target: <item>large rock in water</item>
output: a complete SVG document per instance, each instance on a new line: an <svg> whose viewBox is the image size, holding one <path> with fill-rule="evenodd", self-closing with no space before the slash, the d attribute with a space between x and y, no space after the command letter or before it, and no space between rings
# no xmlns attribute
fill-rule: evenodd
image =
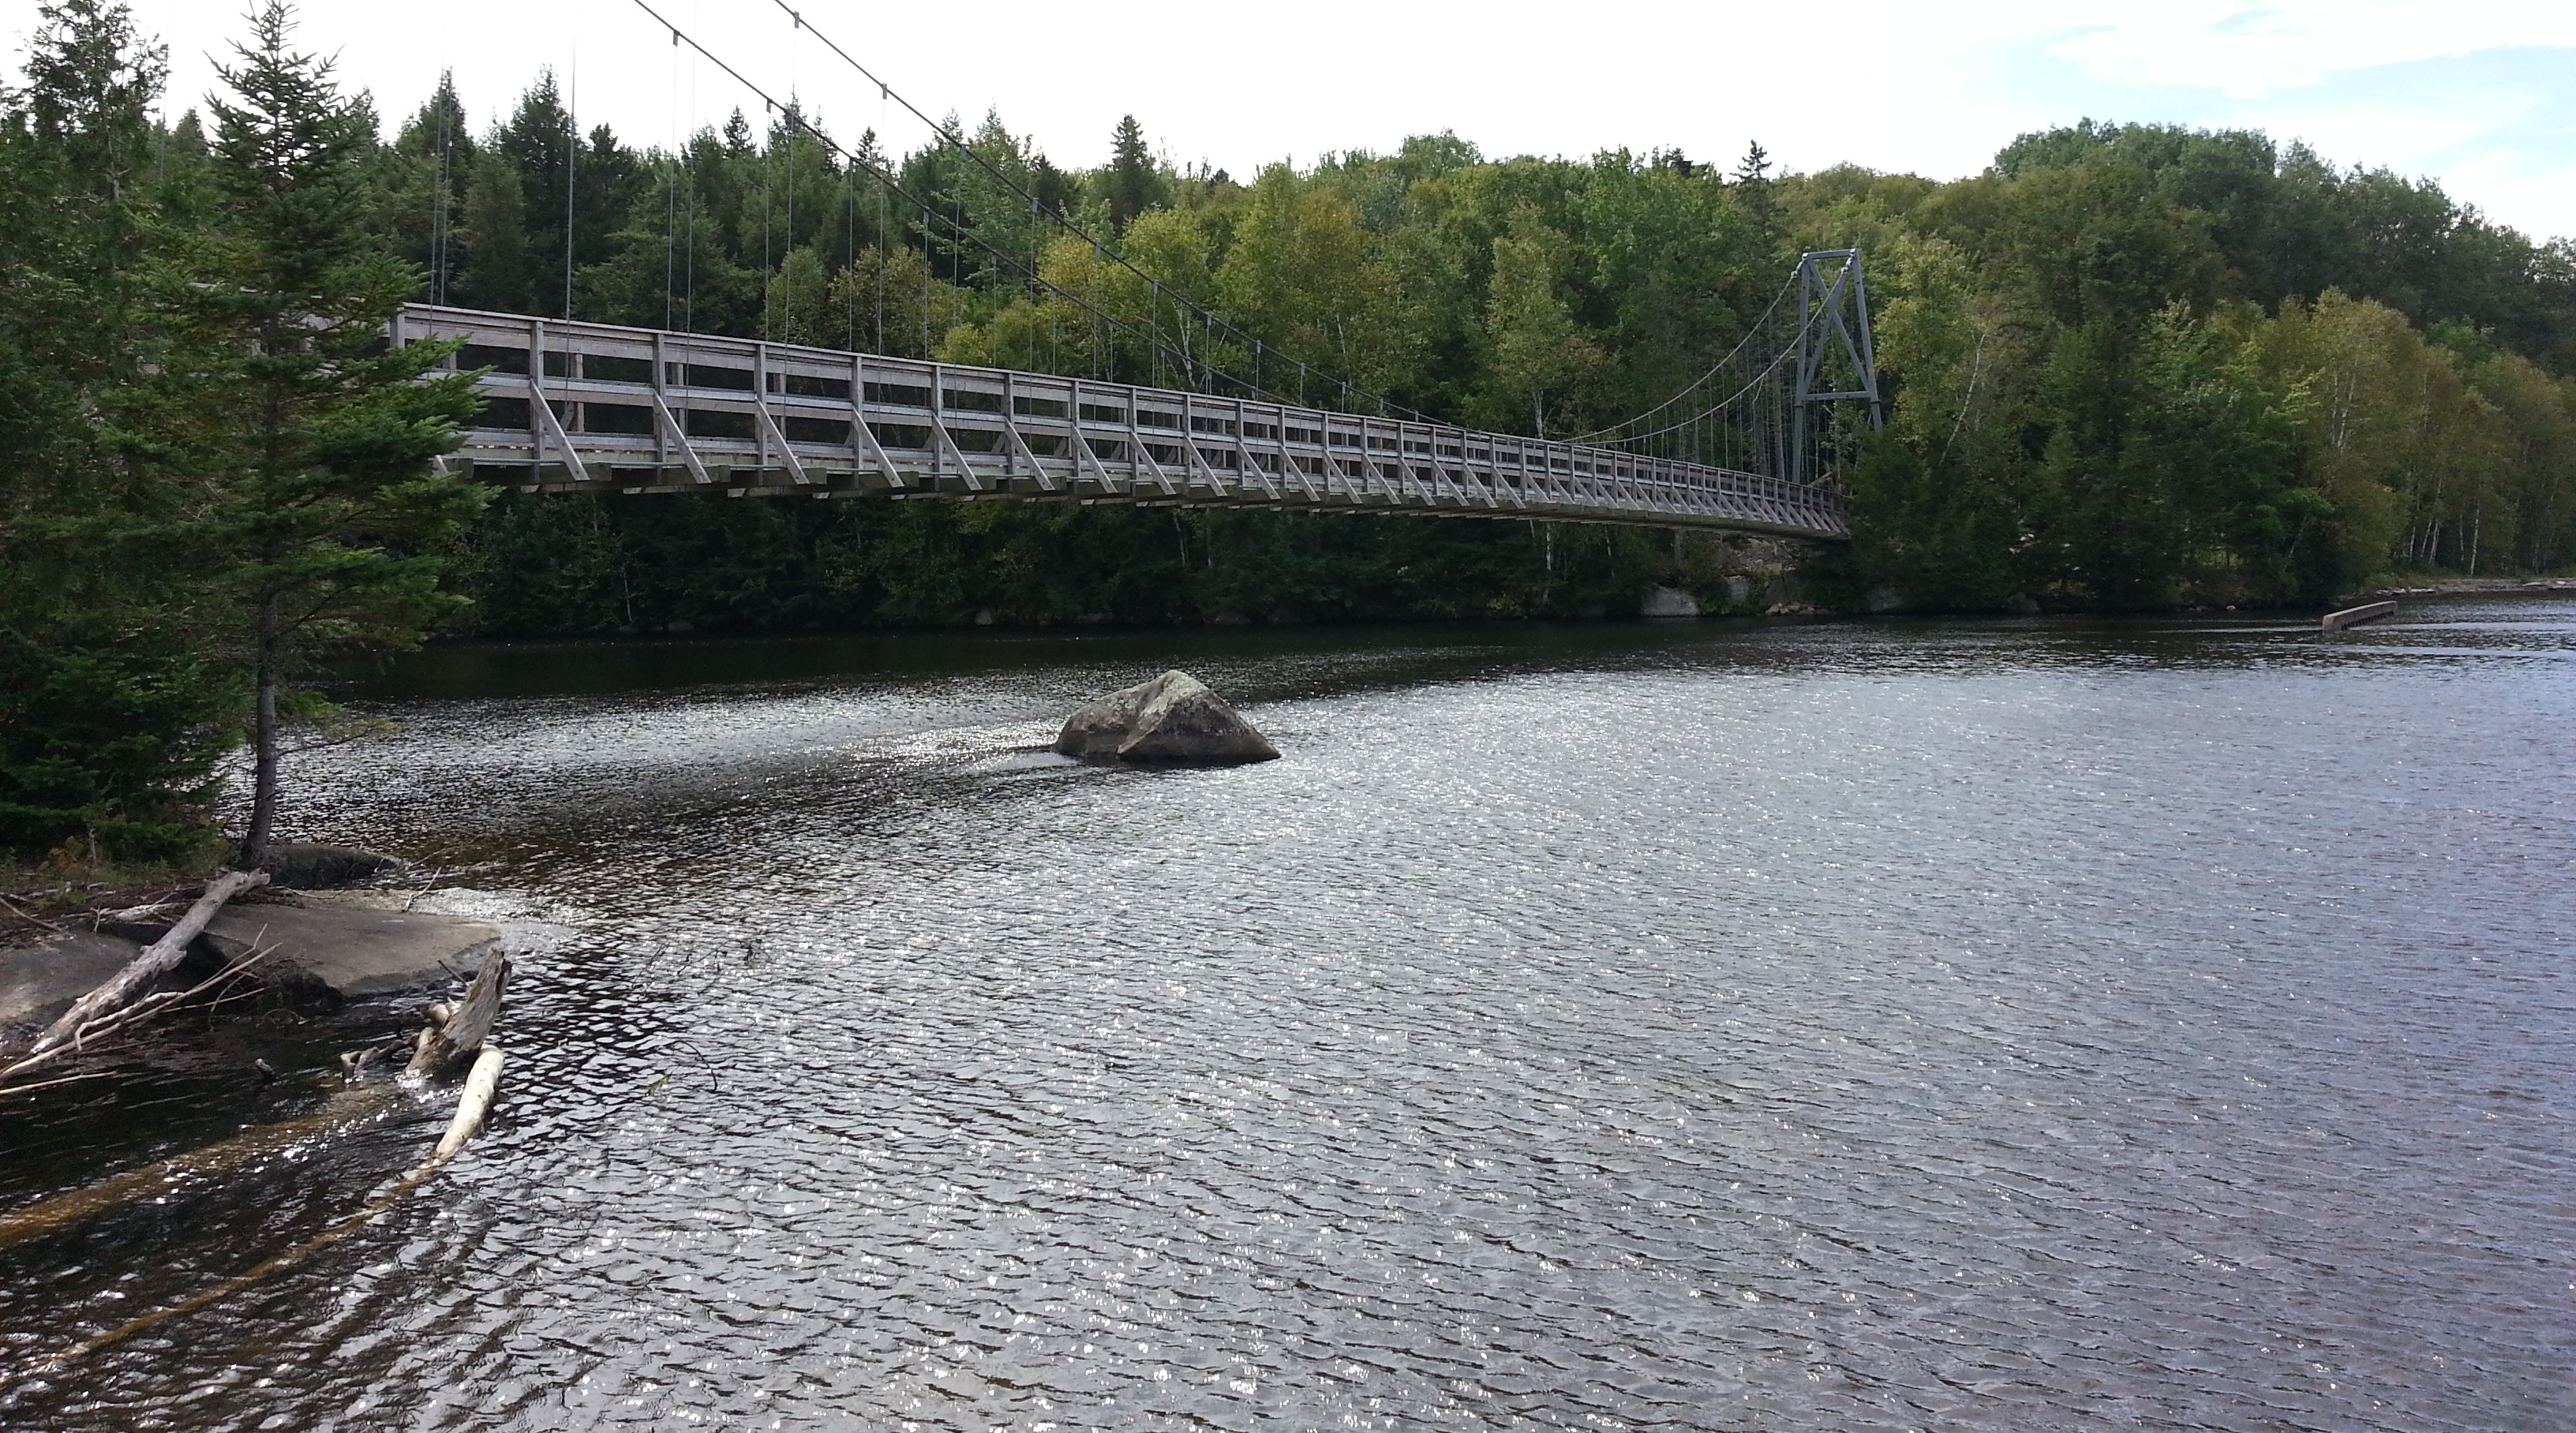
<svg viewBox="0 0 2576 1433"><path fill-rule="evenodd" d="M1080 708L1067 719L1053 747L1058 753L1077 756L1113 756L1132 761L1217 764L1254 762L1278 758L1279 751L1231 706L1191 675L1174 669L1144 683L1111 694Z"/></svg>

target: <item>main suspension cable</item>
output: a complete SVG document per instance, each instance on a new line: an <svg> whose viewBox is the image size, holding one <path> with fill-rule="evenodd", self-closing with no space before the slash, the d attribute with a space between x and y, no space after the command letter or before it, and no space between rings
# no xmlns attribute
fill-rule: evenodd
<svg viewBox="0 0 2576 1433"><path fill-rule="evenodd" d="M1033 213L1041 213L1075 238L1091 244L1095 254L1160 287L1158 279L1130 262L1125 256L1076 224L1056 206L1049 206L1016 179L979 152L961 134L929 116L903 96L892 93L891 87L783 0L771 1L791 18L793 27L813 36L852 69L880 89L881 96L893 99L956 151L1031 205ZM1177 291L1171 291L1175 305L1185 307L1202 320L1203 330L1210 334L1220 331L1250 348L1258 358L1263 342ZM1342 389L1378 406L1382 413L1393 401L1361 386L1343 382ZM1454 426L1399 403L1391 404L1414 421L1441 426ZM1197 367L1213 375L1219 372L1202 357ZM1245 386L1264 392L1256 380Z"/></svg>
<svg viewBox="0 0 2576 1433"><path fill-rule="evenodd" d="M1747 330L1736 346L1692 382L1655 406L1626 418L1615 424L1563 441L1580 442L1599 440L1621 441L1609 436L1649 419L1680 402L1719 374L1762 334L1796 282L1795 272L1776 294L1761 316ZM1641 438L1650 434L1632 435Z"/></svg>
<svg viewBox="0 0 2576 1433"><path fill-rule="evenodd" d="M633 0L636 5L674 36L763 101L765 107L786 116L791 134L800 127L847 163L863 166L885 186L919 208L924 216L923 235L926 246L936 241L928 225L935 208L909 190L883 168L846 148L795 110L787 106L684 31L660 15L646 0ZM999 264L1027 273L1033 285L1080 307L1115 326L1115 318L1046 279L1024 262L965 227L960 219L948 222L958 254L963 252L963 242L970 238ZM1159 353L1172 354L1186 371L1187 355L1162 342L1158 328L1146 338ZM1238 379L1231 379L1252 395L1267 401L1285 403L1284 397ZM925 326L931 318L925 304Z"/></svg>

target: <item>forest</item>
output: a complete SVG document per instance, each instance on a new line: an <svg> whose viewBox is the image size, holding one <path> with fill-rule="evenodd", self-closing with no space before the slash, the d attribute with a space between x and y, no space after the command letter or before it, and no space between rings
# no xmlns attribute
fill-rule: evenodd
<svg viewBox="0 0 2576 1433"><path fill-rule="evenodd" d="M217 761L252 736L261 796L272 793L282 732L334 730L311 679L337 656L449 637L1087 621L1143 623L1619 615L1653 582L1709 585L1708 546L1638 529L1036 504L527 495L466 485L430 470L478 405L432 345L388 353L374 338L394 304L421 300L1167 384L1258 382L1324 406L1399 405L1478 428L1567 437L1649 408L1709 368L1762 312L1802 250L1859 247L1868 265L1889 422L1841 473L1855 540L1810 562L1806 588L1829 606L1884 590L1915 611L2123 611L2312 603L2405 574L2549 573L2576 565L2576 247L2498 226L2430 180L2337 162L2257 133L2087 121L2013 139L1980 174L1946 182L1852 166L1779 173L1760 148L1714 163L1670 149L1490 158L1453 133L1241 175L1171 165L1129 117L1095 168L1062 168L994 113L898 154L823 113L748 104L669 151L578 124L547 73L480 127L452 83L392 115L299 46L282 6L256 13L218 95L164 97L161 50L110 0L56 0L0 102L0 403L0 844L21 852L152 852L194 839Z"/></svg>
<svg viewBox="0 0 2576 1433"><path fill-rule="evenodd" d="M383 153L384 235L445 302L1170 384L1187 376L1140 335L1186 332L1205 309L1262 348L1216 340L1214 367L1278 386L1290 363L1446 421L1557 437L1649 408L1709 367L1756 318L1801 250L1857 246L1867 253L1894 419L1885 443L1843 475L1859 534L1844 577L1931 610L2112 609L2314 601L2394 573L2551 571L2576 560L2576 249L2493 225L2428 181L2333 164L2255 133L2090 123L2015 139L1984 173L1948 184L1854 167L1776 175L1759 147L1725 168L1669 151L1490 160L1450 133L1249 176L1175 171L1124 121L1101 168L1064 171L994 114L897 159L789 109L699 132L680 153L631 149L602 127L580 137L545 75L480 137L444 87L397 127ZM498 503L478 546L478 621L491 631L580 631L656 625L1009 619L1522 615L1616 605L1671 556L1642 534L1564 545L1569 570L1534 569L1526 533L1344 529L1338 520L1007 509L807 512L547 499ZM1299 382L1306 401L1336 402L1329 382Z"/></svg>

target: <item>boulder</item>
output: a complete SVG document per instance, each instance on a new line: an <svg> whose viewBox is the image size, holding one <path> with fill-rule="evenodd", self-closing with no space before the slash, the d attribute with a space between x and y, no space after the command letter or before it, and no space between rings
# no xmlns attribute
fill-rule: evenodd
<svg viewBox="0 0 2576 1433"><path fill-rule="evenodd" d="M1113 757L1136 762L1218 764L1255 762L1278 758L1279 751L1231 706L1191 675L1174 669L1144 683L1105 696L1077 710L1066 720L1053 747L1059 753L1081 757Z"/></svg>
<svg viewBox="0 0 2576 1433"><path fill-rule="evenodd" d="M0 950L0 1029L24 1026L28 1038L60 1015L76 999L110 978L144 950L143 943L117 934L74 930L32 945ZM0 1039L0 1048L16 1048L18 1041Z"/></svg>
<svg viewBox="0 0 2576 1433"><path fill-rule="evenodd" d="M257 868L269 873L275 886L292 889L318 889L344 884L402 864L397 858L353 847L301 842L274 842L269 845Z"/></svg>
<svg viewBox="0 0 2576 1433"><path fill-rule="evenodd" d="M216 915L180 966L153 984L155 990L185 990L257 947L274 952L252 974L253 983L300 997L346 1000L432 986L475 968L501 941L501 932L486 922L445 915L352 908L253 904L230 906ZM167 929L166 925L112 924L102 931L74 930L28 946L0 949L0 1050L16 1050L78 998L119 972Z"/></svg>
<svg viewBox="0 0 2576 1433"><path fill-rule="evenodd" d="M1691 593L1669 587L1657 585L1649 588L1641 601L1640 610L1642 616L1650 618L1695 618L1701 614L1699 603Z"/></svg>

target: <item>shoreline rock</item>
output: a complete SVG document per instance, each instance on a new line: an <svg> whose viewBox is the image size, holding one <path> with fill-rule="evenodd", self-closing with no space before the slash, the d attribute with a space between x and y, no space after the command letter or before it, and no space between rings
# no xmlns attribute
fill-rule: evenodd
<svg viewBox="0 0 2576 1433"><path fill-rule="evenodd" d="M439 985L471 970L503 941L502 930L487 922L454 916L328 904L262 903L226 908L191 946L186 960L154 987L185 990L258 946L276 951L245 977L293 1001L337 1004ZM98 930L76 930L32 944L0 950L0 1049L19 1049L72 1003L121 969L168 926L143 923L108 923Z"/></svg>
<svg viewBox="0 0 2576 1433"><path fill-rule="evenodd" d="M257 868L270 874L274 887L302 890L333 888L402 866L401 859L355 847L303 842L271 842Z"/></svg>
<svg viewBox="0 0 2576 1433"><path fill-rule="evenodd" d="M1670 586L1656 585L1648 588L1640 604L1640 616L1652 619L1696 618L1703 614L1698 600L1690 593Z"/></svg>
<svg viewBox="0 0 2576 1433"><path fill-rule="evenodd" d="M1214 692L1186 672L1172 669L1149 681L1110 694L1081 707L1066 720L1052 748L1062 755L1091 758L1112 757L1131 762L1161 764L1241 764L1275 759L1281 754L1260 732Z"/></svg>

